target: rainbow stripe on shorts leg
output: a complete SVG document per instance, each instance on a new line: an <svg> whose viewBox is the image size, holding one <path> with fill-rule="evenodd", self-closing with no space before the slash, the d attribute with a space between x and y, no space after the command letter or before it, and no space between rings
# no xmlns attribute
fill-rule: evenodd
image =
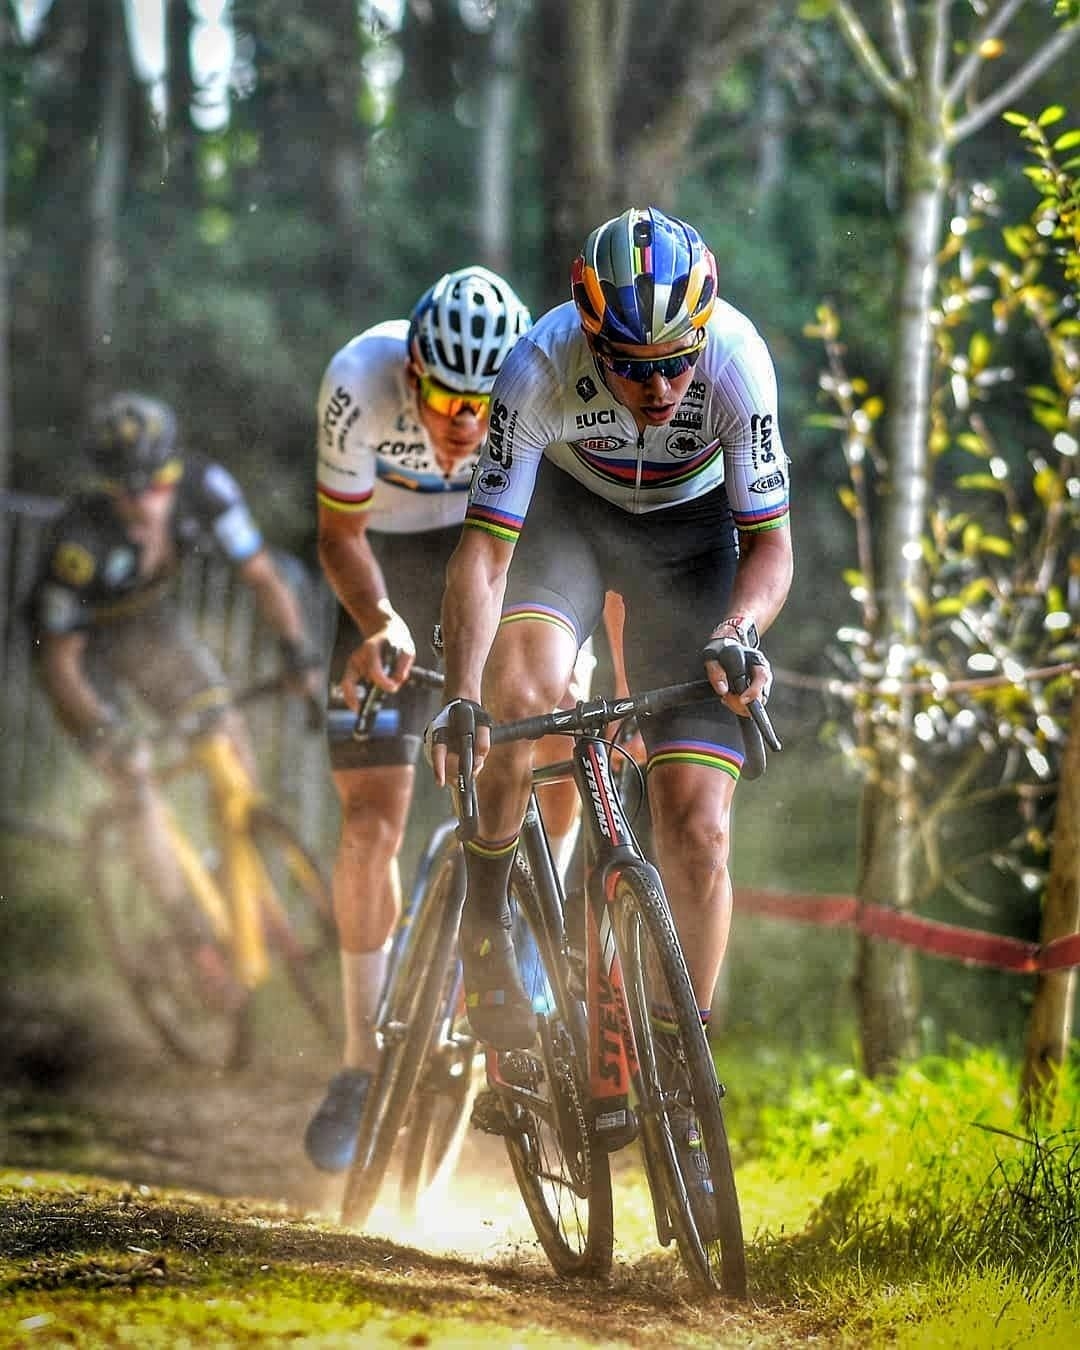
<svg viewBox="0 0 1080 1350"><path fill-rule="evenodd" d="M728 747L697 740L662 742L649 757L647 765L648 773L660 764L693 764L719 770L738 782L745 758L743 754Z"/></svg>
<svg viewBox="0 0 1080 1350"><path fill-rule="evenodd" d="M500 627L524 621L534 621L547 623L567 633L577 645L579 640L572 623L564 614L550 606L535 604L522 604L509 607L504 612L500 621Z"/></svg>

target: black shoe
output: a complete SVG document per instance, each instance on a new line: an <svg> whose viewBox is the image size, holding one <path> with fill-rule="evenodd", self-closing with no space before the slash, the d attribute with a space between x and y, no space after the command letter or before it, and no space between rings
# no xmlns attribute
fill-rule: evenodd
<svg viewBox="0 0 1080 1350"><path fill-rule="evenodd" d="M310 1121L305 1134L305 1149L311 1162L322 1171L339 1172L349 1167L354 1159L358 1129L372 1076L368 1071L360 1069L345 1069L331 1080L325 1098Z"/></svg>
<svg viewBox="0 0 1080 1350"><path fill-rule="evenodd" d="M533 1006L522 985L510 935L504 927L496 926L486 930L477 930L461 940L463 975L467 1016L472 1031L479 1040L496 1049L528 1049L536 1039L537 1023Z"/></svg>

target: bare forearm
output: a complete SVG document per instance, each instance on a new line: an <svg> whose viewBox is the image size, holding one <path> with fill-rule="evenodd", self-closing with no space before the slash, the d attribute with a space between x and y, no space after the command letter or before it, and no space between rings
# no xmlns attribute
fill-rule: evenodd
<svg viewBox="0 0 1080 1350"><path fill-rule="evenodd" d="M281 638L294 643L301 643L305 640L306 630L303 615L296 597L267 553L262 553L249 561L241 570L241 576L252 589L260 616Z"/></svg>
<svg viewBox="0 0 1080 1350"><path fill-rule="evenodd" d="M83 675L81 662L85 641L81 635L69 635L64 637L47 639L41 667L43 684L57 718L70 734L79 736L108 720L110 710Z"/></svg>
<svg viewBox="0 0 1080 1350"><path fill-rule="evenodd" d="M393 611L382 570L364 533L359 532L351 538L319 539L319 560L324 574L338 599L362 632L369 634L381 628Z"/></svg>
<svg viewBox="0 0 1080 1350"><path fill-rule="evenodd" d="M482 547L477 547L467 530L447 566L447 582L442 605L442 622L447 698L465 698L480 702L483 670L498 626L505 587L505 569L500 560Z"/></svg>
<svg viewBox="0 0 1080 1350"><path fill-rule="evenodd" d="M793 573L793 561L790 532L786 527L758 535L743 536L741 543L742 551L726 613L715 617L716 624L729 615L750 615L756 624L759 634L763 634L772 624L783 607L790 589Z"/></svg>

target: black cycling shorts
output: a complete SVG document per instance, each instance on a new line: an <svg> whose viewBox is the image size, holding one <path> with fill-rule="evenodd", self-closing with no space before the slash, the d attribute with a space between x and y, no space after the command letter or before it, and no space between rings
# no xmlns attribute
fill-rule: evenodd
<svg viewBox="0 0 1080 1350"><path fill-rule="evenodd" d="M170 598L131 617L105 623L88 631L84 662L85 674L103 701L121 710L125 707L125 693L129 688L163 720L195 707L226 706L229 698L229 684L220 663Z"/></svg>
<svg viewBox="0 0 1080 1350"><path fill-rule="evenodd" d="M698 499L636 516L602 499L545 459L540 467L531 504L511 563L503 614L539 606L563 616L573 626L580 644L600 623L607 589L621 593L625 604L625 664L632 692L705 678L701 651L718 622L725 617L738 558L738 536L723 485ZM641 732L651 756L669 754L715 764L737 776L743 753L737 717L719 699L642 719Z"/></svg>
<svg viewBox="0 0 1080 1350"><path fill-rule="evenodd" d="M431 635L440 615L447 563L460 535L460 527L410 534L366 534L385 576L392 605L408 624L416 649L416 663L424 667L437 667L440 663L431 646ZM332 770L415 764L421 748L424 730L443 704L441 691L406 684L400 691L384 696L374 734L360 743L352 738L356 715L347 710L329 709L327 717L328 754ZM328 676L331 685L339 681L349 655L363 641L360 631L340 605Z"/></svg>

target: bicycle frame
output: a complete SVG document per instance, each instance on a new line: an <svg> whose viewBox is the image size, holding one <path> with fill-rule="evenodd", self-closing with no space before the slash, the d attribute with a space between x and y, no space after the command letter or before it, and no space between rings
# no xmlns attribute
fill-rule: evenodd
<svg viewBox="0 0 1080 1350"><path fill-rule="evenodd" d="M573 777L581 800L586 862L585 960L589 1082L594 1128L598 1139L618 1148L634 1136L627 1098L639 1065L624 992L622 972L610 915L620 871L630 863L655 875L655 870L642 853L612 781L609 743L597 735L577 734L570 760L534 769L532 794L521 837L527 860L540 884L561 897L561 888L549 856L536 857L547 854L536 793L541 786ZM568 943L565 932L559 935L564 950Z"/></svg>
<svg viewBox="0 0 1080 1350"><path fill-rule="evenodd" d="M223 861L223 885L209 868L168 803L163 804L166 827L185 879L217 939L230 950L235 976L246 989L253 990L268 977L270 966L262 919L263 910L281 913L273 885L247 830L253 808L265 799L254 785L230 737L224 731L212 730L198 739L180 758L165 768L157 778L162 783L174 781L186 775L201 773L210 787L213 820Z"/></svg>

